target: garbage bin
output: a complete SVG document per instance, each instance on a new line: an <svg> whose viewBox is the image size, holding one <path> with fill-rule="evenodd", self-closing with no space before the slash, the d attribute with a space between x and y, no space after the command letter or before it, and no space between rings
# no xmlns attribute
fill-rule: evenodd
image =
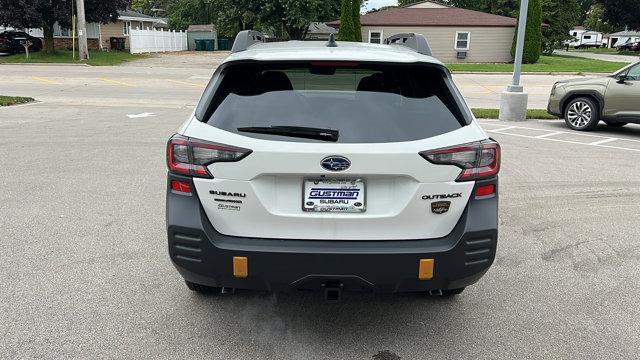
<svg viewBox="0 0 640 360"><path fill-rule="evenodd" d="M110 48L113 50L125 50L125 38L119 37L110 37Z"/></svg>
<svg viewBox="0 0 640 360"><path fill-rule="evenodd" d="M205 39L204 41L203 39L205 46L205 50L208 51L214 51L215 49L215 44L213 39Z"/></svg>
<svg viewBox="0 0 640 360"><path fill-rule="evenodd" d="M229 39L221 38L219 38L218 41L218 50L230 50L230 43Z"/></svg>
<svg viewBox="0 0 640 360"><path fill-rule="evenodd" d="M195 50L198 51L204 51L206 48L205 40L201 39L195 39Z"/></svg>

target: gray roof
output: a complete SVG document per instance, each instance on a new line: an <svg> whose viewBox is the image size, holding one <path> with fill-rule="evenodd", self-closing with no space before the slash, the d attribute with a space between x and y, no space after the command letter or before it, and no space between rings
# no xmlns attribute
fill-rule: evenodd
<svg viewBox="0 0 640 360"><path fill-rule="evenodd" d="M166 18L155 17L144 14L133 10L128 9L126 10L118 10L118 19L125 21L148 21L153 22L157 26L165 26L169 23Z"/></svg>
<svg viewBox="0 0 640 360"><path fill-rule="evenodd" d="M215 26L211 24L207 25L190 25L187 30L189 32L211 32L215 31Z"/></svg>
<svg viewBox="0 0 640 360"><path fill-rule="evenodd" d="M613 33L608 36L619 37L640 37L640 32L638 31L622 31L614 33Z"/></svg>
<svg viewBox="0 0 640 360"><path fill-rule="evenodd" d="M119 16L130 17L147 18L151 19L155 19L157 18L132 10L128 10L130 9L126 10L119 10L118 13Z"/></svg>
<svg viewBox="0 0 640 360"><path fill-rule="evenodd" d="M309 25L308 32L310 34L318 33L323 34L332 34L330 33L336 34L338 30L334 28L329 26L324 23L320 22L313 22Z"/></svg>

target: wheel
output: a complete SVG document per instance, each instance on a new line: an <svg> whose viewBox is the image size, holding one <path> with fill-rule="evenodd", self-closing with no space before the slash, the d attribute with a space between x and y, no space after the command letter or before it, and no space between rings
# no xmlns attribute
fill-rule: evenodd
<svg viewBox="0 0 640 360"><path fill-rule="evenodd" d="M564 116L567 126L573 130L588 131L595 129L599 121L598 108L597 104L592 99L581 97L571 100L566 107Z"/></svg>
<svg viewBox="0 0 640 360"><path fill-rule="evenodd" d="M189 290L200 293L212 293L220 290L218 289L220 288L211 287L203 285L190 282L186 280L184 281L189 289Z"/></svg>
<svg viewBox="0 0 640 360"><path fill-rule="evenodd" d="M462 287L462 288L443 290L442 291L442 296L453 296L461 294L465 289L465 287Z"/></svg>
<svg viewBox="0 0 640 360"><path fill-rule="evenodd" d="M622 127L628 124L629 123L623 122L617 122L605 121L606 124L611 127L618 128Z"/></svg>

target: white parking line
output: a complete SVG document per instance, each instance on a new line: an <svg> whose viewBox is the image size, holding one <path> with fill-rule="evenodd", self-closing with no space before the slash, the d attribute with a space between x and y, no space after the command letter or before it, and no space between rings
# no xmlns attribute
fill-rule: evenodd
<svg viewBox="0 0 640 360"><path fill-rule="evenodd" d="M494 130L485 130L486 132L513 136L538 140L550 141L564 143L579 145L583 145L606 148L621 150L631 151L636 152L640 152L640 149L628 148L616 146L606 145L603 144L617 140L634 141L640 142L640 140L623 139L604 137L595 135L579 134L574 134L572 135L590 136L594 137L605 138L601 141L599 141L588 143L574 141L558 139L547 137L541 137L526 135L501 132ZM563 134L573 134L566 132L561 132L555 135ZM531 129L533 128L513 127L520 129ZM545 130L543 129L532 129L535 130Z"/></svg>
<svg viewBox="0 0 640 360"><path fill-rule="evenodd" d="M496 132L503 131L516 128L516 126L508 126L510 127L505 127L497 129L491 130Z"/></svg>
<svg viewBox="0 0 640 360"><path fill-rule="evenodd" d="M565 132L558 131L554 131L549 133L536 136L534 137L538 139L547 137L557 135L562 134Z"/></svg>
<svg viewBox="0 0 640 360"><path fill-rule="evenodd" d="M610 142L617 140L620 140L617 138L610 138L602 140L601 140L590 143L588 144L591 145L598 145Z"/></svg>
<svg viewBox="0 0 640 360"><path fill-rule="evenodd" d="M555 133L554 135L565 134L576 136L580 136L597 138L602 139L610 139L610 136L606 136L590 134L582 132L572 131L571 132L567 131L561 131L529 127L513 126L512 129L518 129L538 131L545 131ZM640 140L630 139L620 139L616 138L617 140L621 140L640 143ZM495 129L493 130L485 130L488 131L504 131L501 129ZM533 135L532 138L536 138ZM492 124L486 124L489 125L494 125Z"/></svg>

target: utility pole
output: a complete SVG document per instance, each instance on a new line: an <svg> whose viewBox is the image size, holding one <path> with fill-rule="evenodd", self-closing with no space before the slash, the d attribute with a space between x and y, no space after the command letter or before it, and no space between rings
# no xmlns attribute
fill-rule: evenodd
<svg viewBox="0 0 640 360"><path fill-rule="evenodd" d="M521 0L516 48L513 77L512 82L502 94L500 108L499 119L505 121L522 121L526 120L528 98L528 94L523 91L523 87L520 83L521 69L526 30L529 0Z"/></svg>
<svg viewBox="0 0 640 360"><path fill-rule="evenodd" d="M87 60L89 57L87 41L86 25L85 16L84 0L77 0L76 6L77 8L77 19L79 55L79 60L83 61Z"/></svg>

